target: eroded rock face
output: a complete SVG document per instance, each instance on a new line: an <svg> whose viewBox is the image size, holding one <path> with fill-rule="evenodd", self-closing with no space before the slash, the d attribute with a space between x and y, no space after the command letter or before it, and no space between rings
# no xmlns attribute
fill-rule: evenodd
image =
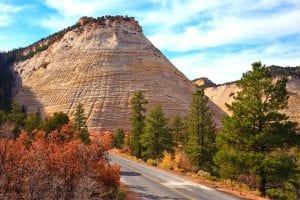
<svg viewBox="0 0 300 200"><path fill-rule="evenodd" d="M225 103L231 104L233 100L233 96L237 93L239 89L236 85L235 83L228 83L230 84L226 84L214 87L210 87L205 89L205 93L213 103L214 103L225 112L225 113L230 114L230 113L225 105ZM287 88L288 94L289 92L288 109L283 110L283 112L289 116L291 121L296 121L299 125L300 123L300 78L297 76L288 76Z"/></svg>
<svg viewBox="0 0 300 200"><path fill-rule="evenodd" d="M197 87L202 88L213 87L217 85L214 83L209 79L205 77L200 77L202 78L199 78L192 80L192 83L196 85Z"/></svg>
<svg viewBox="0 0 300 200"><path fill-rule="evenodd" d="M44 116L49 115L54 112L63 111L71 116L76 107L80 103L84 104L85 112L88 118L88 125L90 129L114 129L118 127L129 129L130 100L135 90L144 90L149 103L146 108L150 108L159 103L163 108L167 116L178 114L183 115L187 113L195 87L181 72L177 70L159 50L155 48L145 36L137 22L132 18L128 20L106 20L100 23L94 22L85 22L80 26L66 33L60 40L49 46L47 50L38 53L30 59L15 64L14 69L17 75L15 100L22 105L26 106L29 112L34 112L39 108Z"/></svg>

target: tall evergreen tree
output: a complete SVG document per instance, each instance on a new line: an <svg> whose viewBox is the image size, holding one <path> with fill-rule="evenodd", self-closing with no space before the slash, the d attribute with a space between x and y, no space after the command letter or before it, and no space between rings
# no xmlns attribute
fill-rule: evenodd
<svg viewBox="0 0 300 200"><path fill-rule="evenodd" d="M170 125L171 131L173 135L173 140L176 146L177 147L178 147L180 143L181 143L181 145L184 140L184 134L183 136L184 130L184 124L182 119L179 115L175 115L172 119L171 117Z"/></svg>
<svg viewBox="0 0 300 200"><path fill-rule="evenodd" d="M120 149L123 147L125 138L125 134L123 129L121 128L117 128L115 132L115 134L112 139L113 147Z"/></svg>
<svg viewBox="0 0 300 200"><path fill-rule="evenodd" d="M146 119L146 126L144 134L142 136L142 143L145 149L143 153L143 157L146 158L156 159L157 160L162 158L164 150L173 153L173 147L174 145L172 135L168 128L167 127L167 120L164 115L164 114L160 105L158 105L152 109Z"/></svg>
<svg viewBox="0 0 300 200"><path fill-rule="evenodd" d="M189 137L188 124L188 118L190 117L186 116L182 119L183 126L183 130L182 141L183 148L185 146L187 142Z"/></svg>
<svg viewBox="0 0 300 200"><path fill-rule="evenodd" d="M131 106L131 118L130 116L131 124L131 132L129 141L129 145L134 154L137 158L141 158L142 156L142 151L141 136L143 133L145 126L145 116L146 110L144 106L149 102L145 99L143 91L140 90L135 92L130 102Z"/></svg>
<svg viewBox="0 0 300 200"><path fill-rule="evenodd" d="M231 105L226 105L233 114L230 116L224 116L223 123L224 128L217 138L217 142L220 148L215 157L215 161L219 165L221 175L224 177L237 179L242 175L251 175L255 177L262 196L268 194L274 198L281 198L282 193L286 188L291 186L291 182L287 182L296 174L295 169L295 164L287 152L289 148L299 142L299 137L296 133L297 124L288 120L288 116L278 111L287 107L288 95L286 88L287 79L281 79L273 81L270 73L266 67L257 62L252 64L252 71L243 74L242 78L237 84L240 89Z"/></svg>
<svg viewBox="0 0 300 200"><path fill-rule="evenodd" d="M21 129L24 128L25 118L26 120L26 114L22 108L16 102L12 102L11 107L11 109L9 113L7 113L7 121L14 123L15 128L14 129L14 136L15 138L18 137Z"/></svg>
<svg viewBox="0 0 300 200"><path fill-rule="evenodd" d="M213 162L213 156L216 151L216 147L215 138L216 136L215 131L215 127L214 123L212 119L212 115L208 104L209 100L207 96L205 96L203 89L197 89L193 97L193 98L187 123L188 123L188 139L184 149L187 156L193 165L199 169L210 171L212 170Z"/></svg>
<svg viewBox="0 0 300 200"><path fill-rule="evenodd" d="M86 120L87 118L85 117L83 105L80 103L79 103L74 114L74 129L77 131L79 131L79 136L82 142L86 144L88 144L90 142L89 135L87 127Z"/></svg>

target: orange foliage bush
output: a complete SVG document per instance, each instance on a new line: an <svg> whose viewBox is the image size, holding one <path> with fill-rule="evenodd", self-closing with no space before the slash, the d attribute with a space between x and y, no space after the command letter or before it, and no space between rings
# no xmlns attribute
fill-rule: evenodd
<svg viewBox="0 0 300 200"><path fill-rule="evenodd" d="M4 138L0 139L0 199L102 199L108 196L115 189L119 186L119 167L110 165L104 155L104 149L99 143L93 142L88 145L83 144L76 136L76 133L71 129L72 125L68 124L63 127L61 131L54 131L46 137L44 132L36 132L33 140L23 131L16 140ZM108 136L105 136L103 140L108 140Z"/></svg>
<svg viewBox="0 0 300 200"><path fill-rule="evenodd" d="M94 131L90 133L90 136L91 140L95 143L100 147L102 151L107 151L111 149L112 149L112 140L114 132L112 131L107 130L103 130L101 131Z"/></svg>
<svg viewBox="0 0 300 200"><path fill-rule="evenodd" d="M181 151L177 150L175 152L174 164L175 162L175 168L182 171L186 172L190 170L192 166L191 165L186 157Z"/></svg>
<svg viewBox="0 0 300 200"><path fill-rule="evenodd" d="M170 170L174 169L175 164L172 157L173 157L172 154L169 153L165 151L163 153L163 157L161 161L160 166L166 169Z"/></svg>

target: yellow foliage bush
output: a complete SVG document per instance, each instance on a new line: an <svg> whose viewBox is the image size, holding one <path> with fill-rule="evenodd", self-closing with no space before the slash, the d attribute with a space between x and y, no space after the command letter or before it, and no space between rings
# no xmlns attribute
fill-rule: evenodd
<svg viewBox="0 0 300 200"><path fill-rule="evenodd" d="M175 165L175 163L172 158L172 155L169 153L165 151L163 154L163 158L160 164L161 167L169 170L173 170Z"/></svg>
<svg viewBox="0 0 300 200"><path fill-rule="evenodd" d="M176 150L174 162L175 166L175 168L182 170L186 172L190 170L191 168L191 166L188 160L185 156L181 151Z"/></svg>
<svg viewBox="0 0 300 200"><path fill-rule="evenodd" d="M151 159L147 159L147 162L146 163L151 165L154 166L158 166L158 162L155 160Z"/></svg>

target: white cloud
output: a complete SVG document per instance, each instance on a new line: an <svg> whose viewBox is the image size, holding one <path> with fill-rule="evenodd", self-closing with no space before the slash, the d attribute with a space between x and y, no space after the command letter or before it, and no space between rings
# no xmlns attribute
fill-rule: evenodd
<svg viewBox="0 0 300 200"><path fill-rule="evenodd" d="M5 14L0 14L0 18L1 24L0 22L0 27L4 27L9 26L12 22L12 21L9 15Z"/></svg>
<svg viewBox="0 0 300 200"><path fill-rule="evenodd" d="M74 16L93 15L100 11L110 7L114 5L116 5L121 1L117 0L112 0L108 1L104 0L62 0L64 1L58 0L46 0L46 4L50 7L59 11L59 13L65 16L69 17Z"/></svg>
<svg viewBox="0 0 300 200"><path fill-rule="evenodd" d="M22 10L25 7L20 6L16 6L8 4L1 2L0 3L0 27L4 27L8 26L13 23L14 20L13 15L14 14Z"/></svg>
<svg viewBox="0 0 300 200"><path fill-rule="evenodd" d="M275 39L293 34L300 34L300 28L299 24L300 14L300 9L295 8L290 11L284 11L253 17L234 16L228 15L221 18L215 17L206 22L195 25L189 26L182 32L175 31L172 28L166 29L165 28L150 36L150 40L157 46L162 49L171 49L175 51L188 51L206 47L213 47L223 45L242 43L256 43L262 41L271 41Z"/></svg>
<svg viewBox="0 0 300 200"><path fill-rule="evenodd" d="M143 14L144 15L140 17L145 25L150 24L156 24L165 27L169 28L188 21L193 20L197 20L197 14L207 10L215 8L225 4L225 1L215 0L206 1L192 0L183 1L177 0L165 0L161 1L157 0L151 0L160 7L156 10L152 10L148 12Z"/></svg>
<svg viewBox="0 0 300 200"><path fill-rule="evenodd" d="M202 53L198 54L185 56L180 56L170 60L178 68L190 79L192 80L196 78L203 77L207 77L216 83L222 83L230 81L239 79L242 73L250 69L250 66L253 61L248 59L244 60L244 56L236 54L232 54L222 55L216 58L212 58L208 57L210 55L203 54Z"/></svg>
<svg viewBox="0 0 300 200"><path fill-rule="evenodd" d="M187 51L207 47L222 45L259 39L267 39L300 32L298 21L300 17L300 2L296 0L257 0L254 4L252 0L237 1L235 0L212 0L208 1L202 0L188 0L184 1L178 0L149 0L156 6L140 12L134 9L146 1L139 1L130 2L123 0L112 0L108 1L102 0L45 0L46 5L56 10L59 13L48 17L41 20L40 24L51 29L58 30L67 24L76 20L80 17L85 15L90 16L99 16L107 14L121 13L128 12L127 15L135 15L139 19L142 26L149 27L152 32L148 34L151 40L157 46L162 49L171 49L175 51ZM282 4L294 7L287 11L285 10L268 14L268 11L275 9ZM256 11L265 11L266 13L257 15ZM183 29L178 32L178 28Z"/></svg>
<svg viewBox="0 0 300 200"><path fill-rule="evenodd" d="M0 29L9 27L11 25L16 21L16 16L18 12L22 11L25 7L23 6L17 6L10 4L2 2L0 2ZM0 52L3 51L7 51L11 49L11 43L7 42L13 37L13 35L9 35L6 33L4 33L0 32Z"/></svg>
<svg viewBox="0 0 300 200"><path fill-rule="evenodd" d="M84 16L88 16L95 17L107 15L130 15L126 12L137 13L133 10L130 9L140 2L144 2L142 0L132 1L129 2L124 0L108 0L110 1L104 0L63 0L65 1L57 0L45 0L44 2L46 6L53 9L57 11L57 13L49 15L43 18L36 21L36 23L43 27L50 29L52 31L57 31L70 25L74 24L80 17Z"/></svg>
<svg viewBox="0 0 300 200"><path fill-rule="evenodd" d="M181 56L171 59L171 62L183 72L188 78L193 79L201 77L208 77L213 81L217 83L222 83L231 81L239 79L243 73L251 69L251 65L253 62L260 61L264 64L268 65L293 66L300 66L300 46L296 45L287 44L281 43L274 43L263 47L259 47L241 51L237 53L229 52L228 53L224 52L218 54L214 56L208 53L198 53L190 55L185 56Z"/></svg>
<svg viewBox="0 0 300 200"><path fill-rule="evenodd" d="M20 6L16 6L14 5L8 4L1 2L0 3L0 13L15 13L20 11L24 8Z"/></svg>
<svg viewBox="0 0 300 200"><path fill-rule="evenodd" d="M75 24L76 20L79 20L71 17L67 17L62 20L60 16L53 15L35 21L35 23L45 28L49 29L53 32L59 31L71 25Z"/></svg>

